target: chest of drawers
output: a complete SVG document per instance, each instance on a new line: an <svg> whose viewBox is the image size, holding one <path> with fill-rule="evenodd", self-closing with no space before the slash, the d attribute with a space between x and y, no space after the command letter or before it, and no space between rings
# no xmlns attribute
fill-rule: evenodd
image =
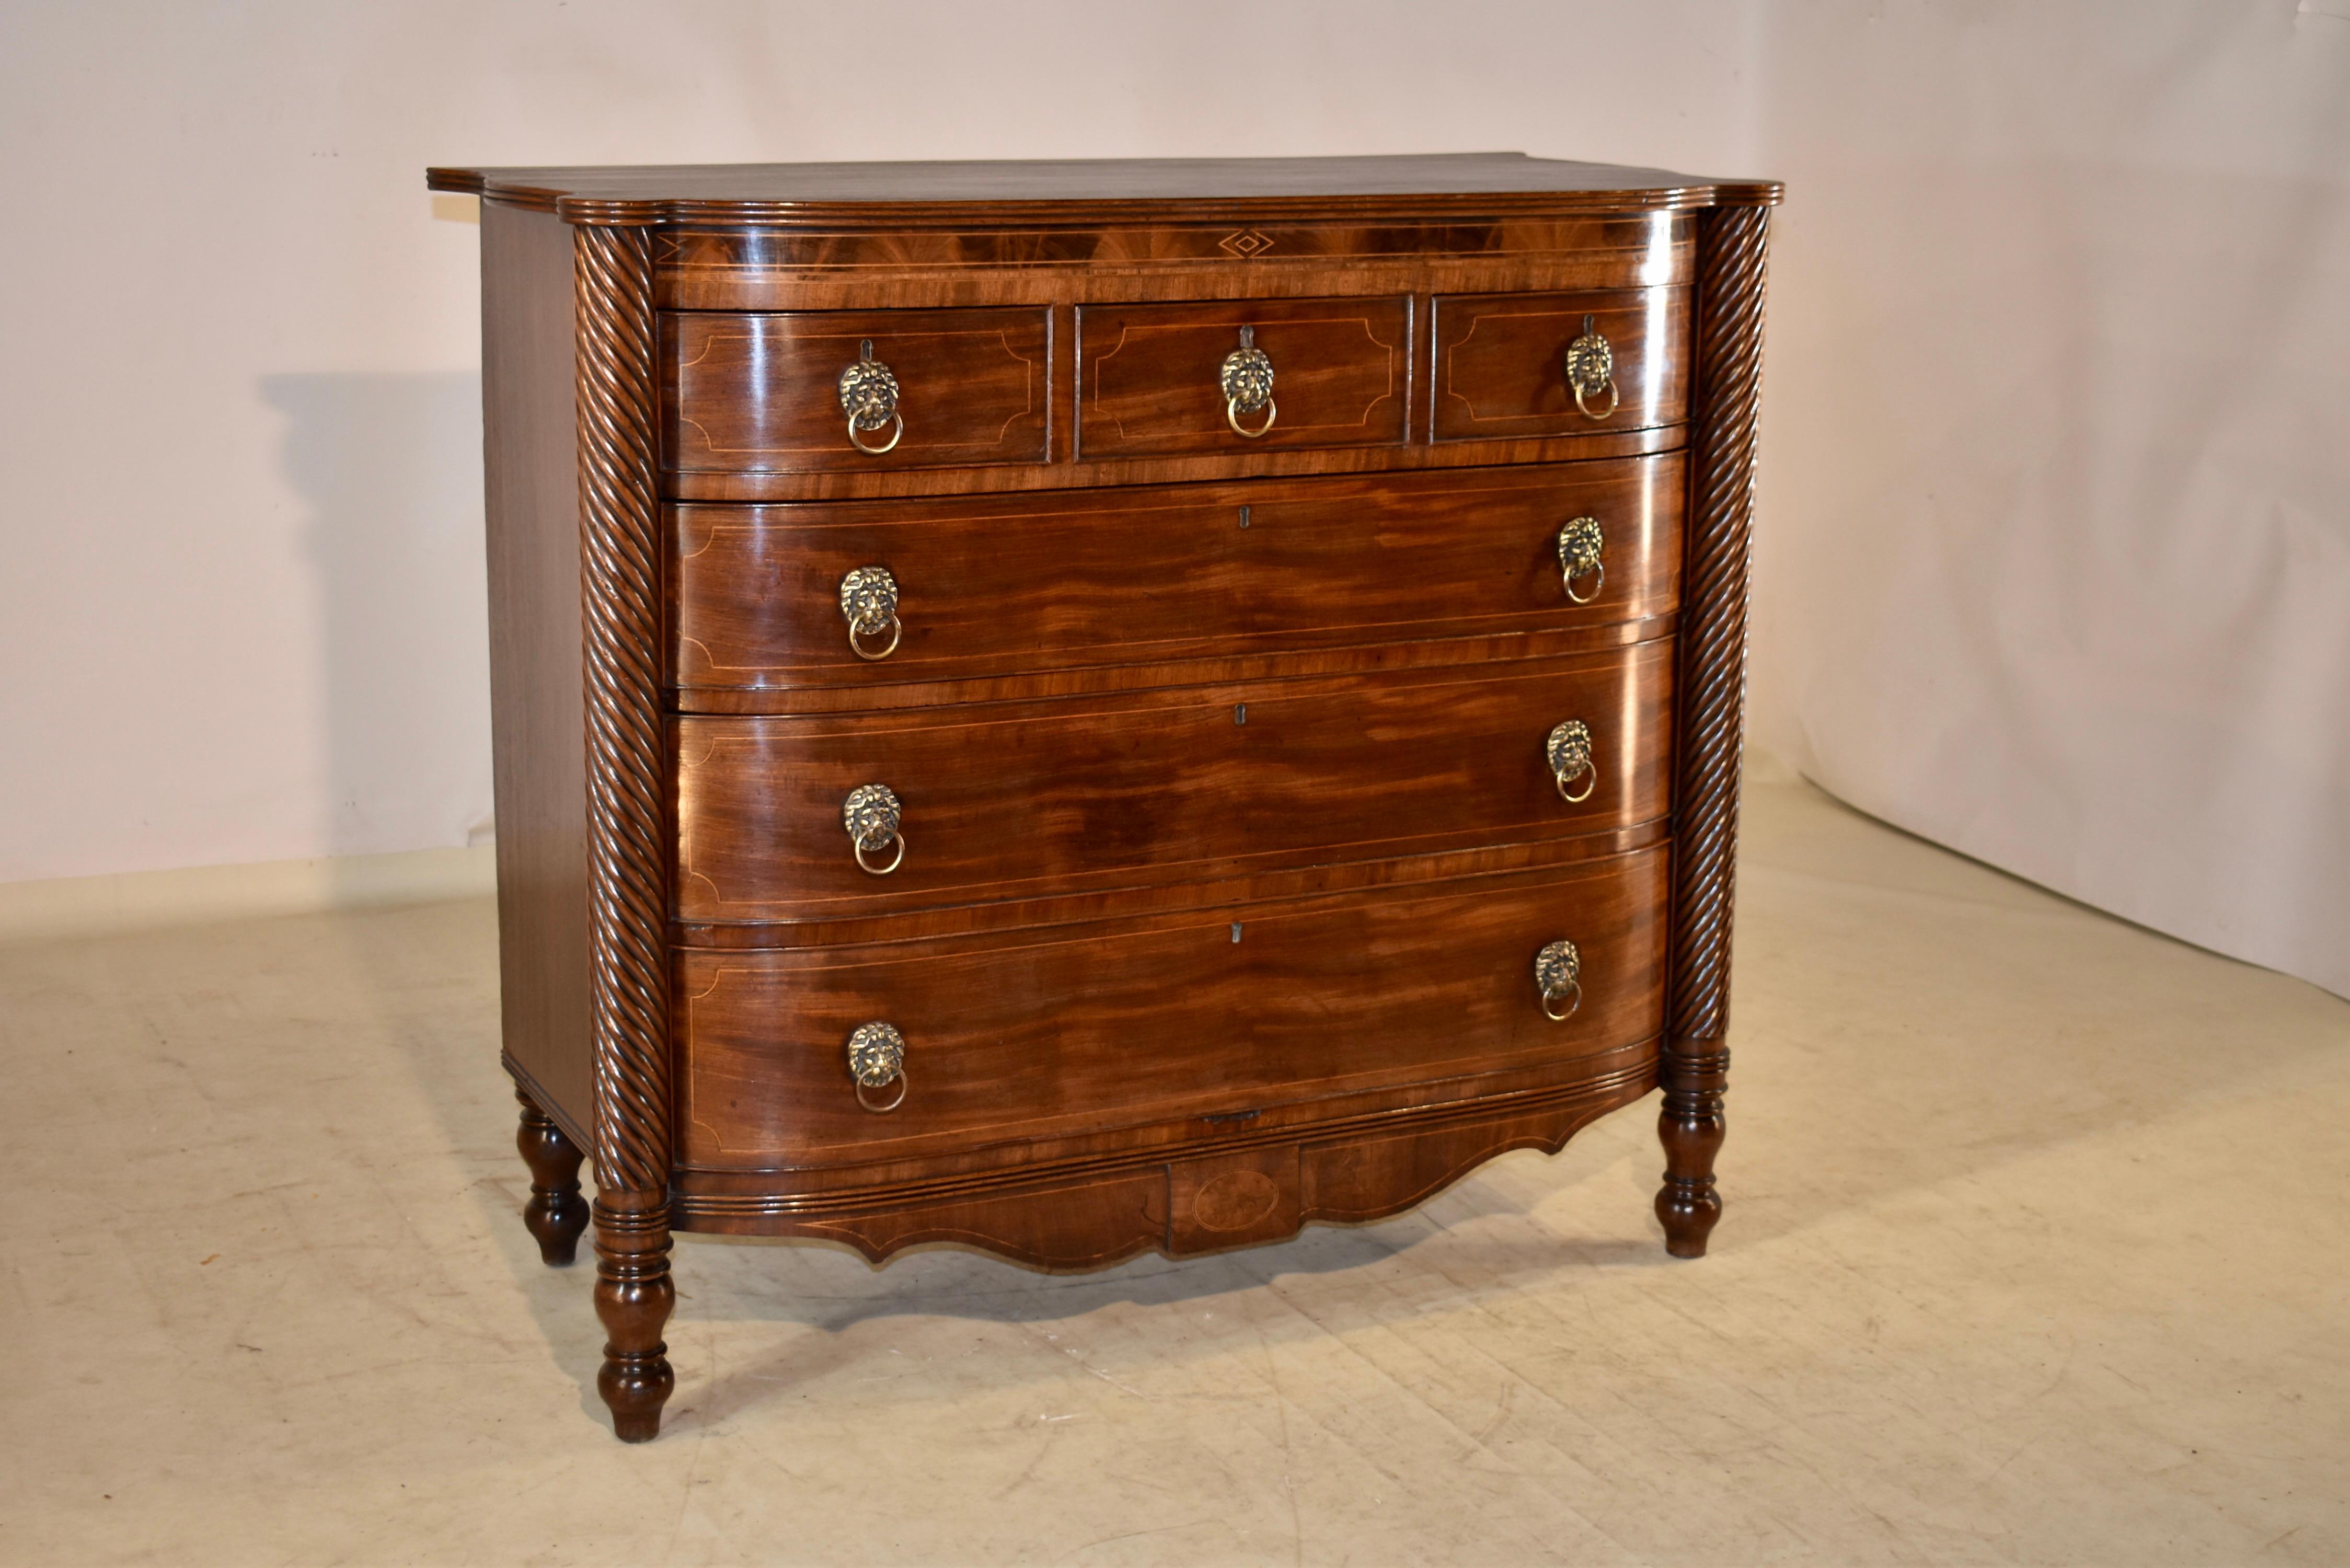
<svg viewBox="0 0 2350 1568"><path fill-rule="evenodd" d="M1661 1087L1666 1245L1699 1256L1715 1220L1749 526L1767 219L1779 188L1505 155L1365 159L431 171L432 186L483 197L484 375L504 1060L519 1088L531 1227L548 1262L567 1262L592 1220L608 1354L599 1386L622 1438L653 1437L673 1378L663 1348L673 1230L833 1238L872 1257L948 1240L1053 1269L1215 1250L1400 1211L1506 1149L1558 1147L1589 1119Z"/></svg>

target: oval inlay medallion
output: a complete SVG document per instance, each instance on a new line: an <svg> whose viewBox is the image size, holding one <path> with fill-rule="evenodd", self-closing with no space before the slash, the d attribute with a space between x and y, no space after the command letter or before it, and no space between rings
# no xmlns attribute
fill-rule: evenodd
<svg viewBox="0 0 2350 1568"><path fill-rule="evenodd" d="M1200 1189L1194 1201L1194 1221L1202 1229L1217 1231L1237 1231L1261 1220L1273 1210L1280 1196L1280 1187L1274 1179L1259 1171L1238 1168L1215 1179Z"/></svg>

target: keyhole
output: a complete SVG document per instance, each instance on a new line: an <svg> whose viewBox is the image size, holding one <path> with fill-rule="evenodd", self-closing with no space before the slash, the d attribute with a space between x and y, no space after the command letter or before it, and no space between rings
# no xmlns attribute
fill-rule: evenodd
<svg viewBox="0 0 2350 1568"><path fill-rule="evenodd" d="M1251 510L1249 506L1243 505L1239 508L1239 525L1241 529L1245 530L1251 526Z"/></svg>
<svg viewBox="0 0 2350 1568"><path fill-rule="evenodd" d="M1236 726L1245 725L1247 720L1245 704L1236 704L1234 711L1233 722Z"/></svg>
<svg viewBox="0 0 2350 1568"><path fill-rule="evenodd" d="M1231 940L1234 945L1242 941L1243 925L1239 922L1233 922L1231 926Z"/></svg>

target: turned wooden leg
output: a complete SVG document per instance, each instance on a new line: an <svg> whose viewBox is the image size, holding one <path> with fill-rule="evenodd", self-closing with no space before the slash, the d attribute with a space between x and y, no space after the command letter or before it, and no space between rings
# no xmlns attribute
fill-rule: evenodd
<svg viewBox="0 0 2350 1568"><path fill-rule="evenodd" d="M598 1386L613 1417L616 1434L625 1442L651 1440L659 1431L661 1409L675 1385L661 1334L676 1299L670 1271L671 1241L665 1196L658 1193L599 1192L594 1205L598 1267L594 1305L608 1336Z"/></svg>
<svg viewBox="0 0 2350 1568"><path fill-rule="evenodd" d="M1723 1105L1729 1054L1719 1041L1679 1041L1667 1045L1659 1070L1664 1093L1659 1128L1667 1160L1664 1181L1654 1205L1666 1232L1668 1252L1676 1257L1697 1258L1705 1255L1709 1236L1721 1216L1721 1204L1715 1187L1714 1164L1725 1135Z"/></svg>
<svg viewBox="0 0 2350 1568"><path fill-rule="evenodd" d="M584 1155L526 1092L515 1090L521 1109L516 1145L533 1177L531 1196L523 1211L525 1226L539 1244L543 1262L549 1266L567 1266L575 1262L577 1240L589 1221L589 1205L582 1195L578 1174Z"/></svg>

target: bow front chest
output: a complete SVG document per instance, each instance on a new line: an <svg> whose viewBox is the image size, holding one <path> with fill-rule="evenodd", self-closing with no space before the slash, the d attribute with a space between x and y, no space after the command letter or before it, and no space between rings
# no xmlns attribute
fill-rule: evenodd
<svg viewBox="0 0 2350 1568"><path fill-rule="evenodd" d="M663 1348L673 1230L834 1238L878 1260L915 1242L957 1241L1051 1269L1222 1249L1398 1212L1506 1149L1558 1147L1585 1122L1661 1087L1666 1245L1698 1256L1716 1219L1752 473L1767 218L1779 187L1505 155L1353 159L432 171L432 186L482 197L487 478L504 1061L520 1091L531 1228L549 1262L567 1262L592 1217L608 1355L599 1385L623 1438L651 1438L673 1379Z"/></svg>

